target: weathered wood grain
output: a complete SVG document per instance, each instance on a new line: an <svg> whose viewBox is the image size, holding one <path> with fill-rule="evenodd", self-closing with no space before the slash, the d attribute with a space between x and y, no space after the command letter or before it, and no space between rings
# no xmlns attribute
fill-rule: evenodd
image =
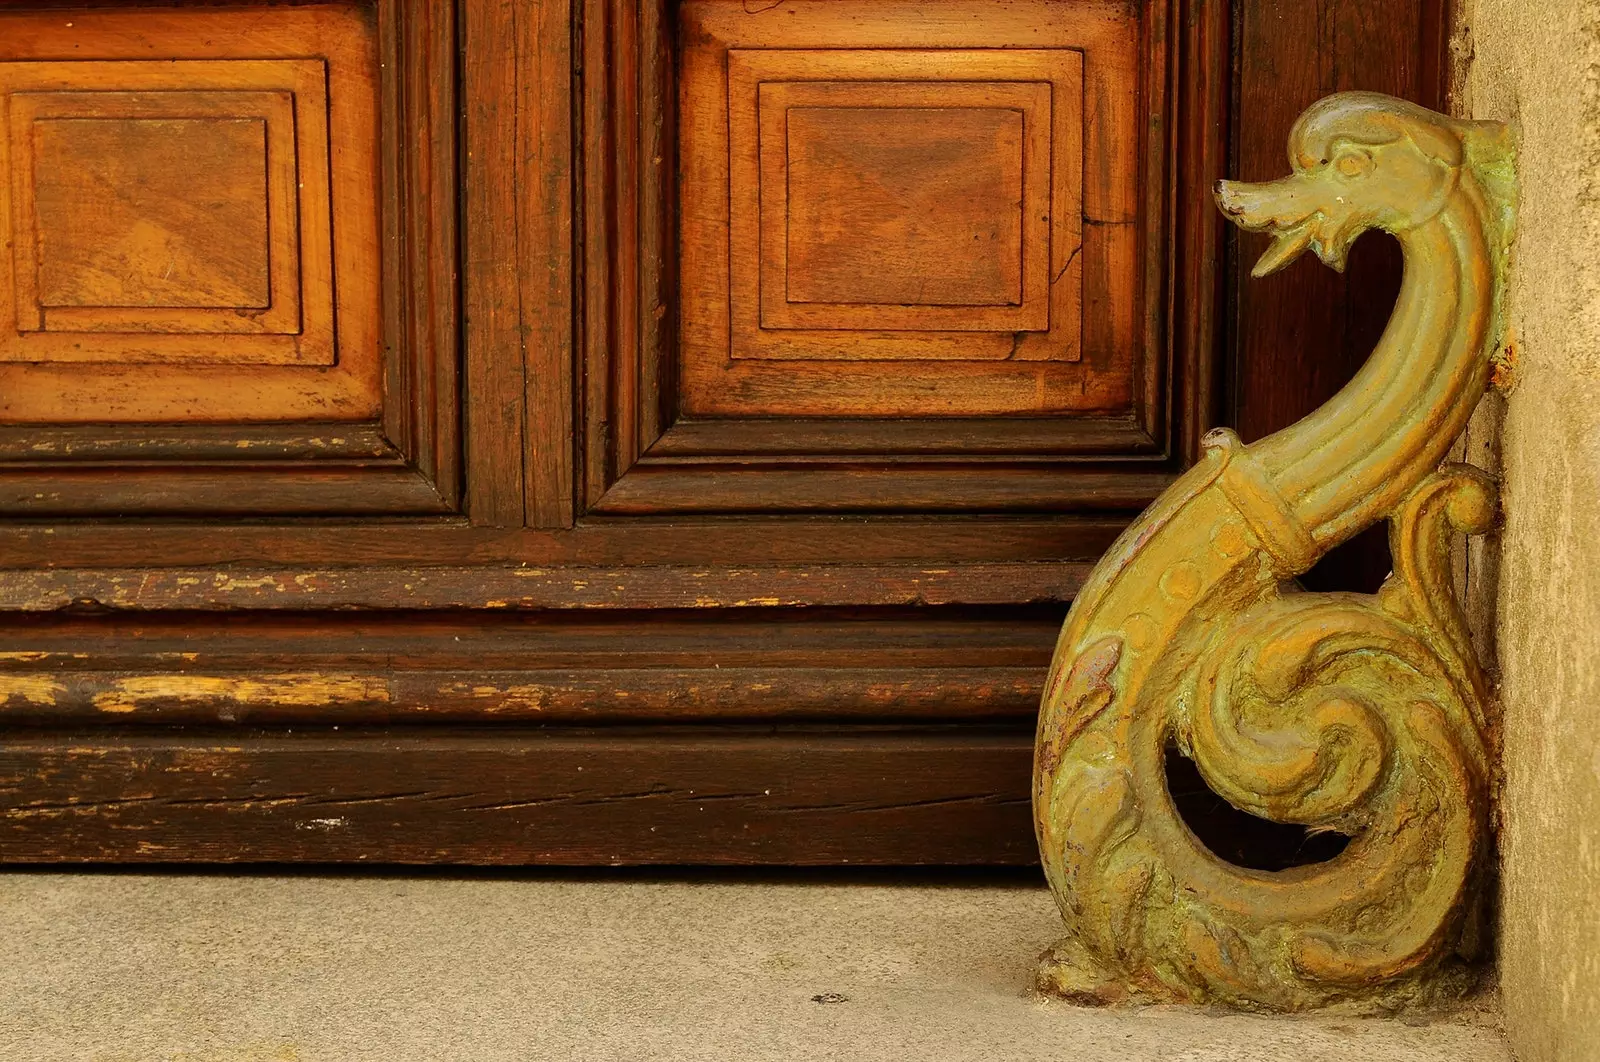
<svg viewBox="0 0 1600 1062"><path fill-rule="evenodd" d="M1083 562L971 564L938 568L899 564L727 568L710 566L564 567L264 568L240 565L223 569L59 569L9 572L0 581L0 610L36 612L70 608L198 610L455 609L692 609L859 605L1023 604L1069 602L1090 566Z"/></svg>
<svg viewBox="0 0 1600 1062"><path fill-rule="evenodd" d="M1085 467L1068 462L958 467L897 461L890 476L871 469L834 469L825 458L812 470L784 464L732 466L717 462L642 465L621 479L594 505L593 512L610 515L648 515L660 513L746 513L754 511L858 512L862 510L917 512L1007 511L1132 512L1148 504L1175 478L1172 472Z"/></svg>
<svg viewBox="0 0 1600 1062"><path fill-rule="evenodd" d="M406 730L221 736L7 734L0 742L0 861L352 862L605 865L702 863L807 864L1031 863L1036 856L1028 815L1029 733L938 729L845 734L796 731L738 732L680 728L575 732L512 730L420 736Z"/></svg>
<svg viewBox="0 0 1600 1062"><path fill-rule="evenodd" d="M173 524L161 521L0 523L0 555L9 569L259 566L351 567L594 566L684 565L772 567L775 556L792 565L920 564L931 569L974 562L1012 563L1093 560L1128 522L1124 512L1049 515L862 516L858 514L712 517L696 520L589 521L570 531L471 527L458 517L419 521L306 520L292 526L261 522Z"/></svg>
<svg viewBox="0 0 1600 1062"><path fill-rule="evenodd" d="M466 402L466 510L475 525L520 526L524 520L524 473L522 456L527 444L525 328L520 273L533 264L522 261L519 237L519 114L528 101L517 93L522 40L517 25L538 10L509 0L482 0L462 7L462 94L465 105L462 124L466 146L462 175L464 348L461 372ZM547 264L552 271L563 272L565 260L557 248L555 259Z"/></svg>
<svg viewBox="0 0 1600 1062"><path fill-rule="evenodd" d="M460 258L461 168L458 153L457 6L447 0L403 0L380 11L378 26L380 56L380 113L397 119L381 123L380 155L384 243L394 251L381 257L384 332L394 354L385 361L386 397L381 428L451 509L459 509L462 491Z"/></svg>
<svg viewBox="0 0 1600 1062"><path fill-rule="evenodd" d="M126 614L82 610L0 615L0 721L18 726L165 724L294 725L378 723L593 723L778 719L842 722L1031 719L1065 604L975 607L631 610L375 612L215 612L201 635L190 611L146 610L132 623Z"/></svg>
<svg viewBox="0 0 1600 1062"><path fill-rule="evenodd" d="M279 516L352 516L450 513L453 509L433 485L406 462L391 459L379 461L327 461L290 465L233 461L219 467L194 464L179 468L159 464L130 467L13 467L0 477L0 510L17 516L63 518L134 514L147 517L197 515L215 518L258 516L265 509Z"/></svg>
<svg viewBox="0 0 1600 1062"><path fill-rule="evenodd" d="M574 317L573 102L573 6L570 0L538 0L518 4L512 39L515 47L515 81L495 88L510 91L515 125L517 199L514 205L521 328L525 344L526 451L519 455L506 450L503 460L508 464L520 463L523 474L524 524L539 527L568 527L576 517L576 396L579 390L574 359Z"/></svg>
<svg viewBox="0 0 1600 1062"><path fill-rule="evenodd" d="M574 724L753 720L800 721L1033 721L1043 683L1039 661L1025 667L943 668L682 668L507 670L477 667L429 671L401 669L275 672L268 664L245 671L160 670L143 661L141 671L75 670L49 671L0 669L0 722L14 726L195 725L248 723L255 726L491 723Z"/></svg>

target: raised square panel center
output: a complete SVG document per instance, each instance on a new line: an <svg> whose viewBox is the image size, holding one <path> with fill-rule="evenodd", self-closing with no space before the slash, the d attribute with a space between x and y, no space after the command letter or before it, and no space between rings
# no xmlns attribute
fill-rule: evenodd
<svg viewBox="0 0 1600 1062"><path fill-rule="evenodd" d="M787 259L786 293L788 302L899 305L1006 306L1022 303L1024 116L1020 110L1002 108L796 107L786 111L788 174Z"/></svg>
<svg viewBox="0 0 1600 1062"><path fill-rule="evenodd" d="M264 308L270 305L266 122L258 118L42 118L34 122L34 202L38 240L38 304L47 307L163 307Z"/></svg>
<svg viewBox="0 0 1600 1062"><path fill-rule="evenodd" d="M704 369L700 410L733 408L710 381L718 374L770 380L773 387L844 393L846 378L859 380L860 393L840 406L798 402L806 414L867 408L905 380L906 409L953 411L941 381L981 370L942 365L1078 360L1081 343L1084 91L1081 53L1071 48L885 47L706 47L683 76L681 248L686 380ZM1010 368L992 374L1032 389L1041 377ZM1038 392L1018 390L1013 407L997 401L983 409L1033 408ZM700 11L735 18L732 7L689 0ZM769 408L740 395L737 407L766 414Z"/></svg>

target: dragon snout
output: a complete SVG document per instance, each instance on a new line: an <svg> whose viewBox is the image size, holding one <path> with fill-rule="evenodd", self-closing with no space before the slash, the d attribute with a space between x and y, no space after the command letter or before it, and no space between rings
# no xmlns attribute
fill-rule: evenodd
<svg viewBox="0 0 1600 1062"><path fill-rule="evenodd" d="M1218 182L1215 191L1217 202L1224 213L1237 224L1250 231L1279 230L1301 224L1318 209L1307 180L1298 174L1275 181L1256 183L1223 180Z"/></svg>
<svg viewBox="0 0 1600 1062"><path fill-rule="evenodd" d="M1220 180L1215 187L1216 202L1227 217L1246 231L1266 231L1274 236L1273 242L1252 269L1253 276L1263 276L1285 267L1310 245L1330 265L1340 269L1343 264L1342 248L1336 248L1334 242L1323 238L1326 222L1341 213L1342 203L1323 203L1323 184L1309 174L1298 173L1275 181L1256 183Z"/></svg>
<svg viewBox="0 0 1600 1062"><path fill-rule="evenodd" d="M1261 193L1265 185L1226 180L1218 180L1214 188L1215 198L1221 210L1231 219L1246 223L1252 218L1259 215L1263 197Z"/></svg>

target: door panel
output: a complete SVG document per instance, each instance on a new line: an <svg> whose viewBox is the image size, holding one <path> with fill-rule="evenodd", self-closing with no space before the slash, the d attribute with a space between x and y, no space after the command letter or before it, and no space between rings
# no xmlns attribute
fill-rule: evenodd
<svg viewBox="0 0 1600 1062"><path fill-rule="evenodd" d="M1060 618L1096 557L1193 456L1228 397L1254 426L1260 389L1298 389L1306 371L1259 355L1325 344L1234 315L1237 273L1208 186L1253 151L1266 51L1318 41L1314 4L1281 21L1262 3L807 0L758 5L719 0L342 0L310 4L10 6L0 13L1 193L12 253L0 269L0 695L0 859L562 862L1024 862L1033 858L1026 803L1034 710ZM1331 23L1345 81L1389 69L1357 46L1370 22L1342 15ZM1414 70L1400 92L1436 105L1435 85ZM1439 47L1417 24L1415 50Z"/></svg>
<svg viewBox="0 0 1600 1062"><path fill-rule="evenodd" d="M728 48L686 61L684 93L685 247L684 410L691 414L944 416L1030 414L1066 409L1085 389L1031 370L1002 375L991 362L1081 361L1082 87L1081 53L1068 50L807 50Z"/></svg>
<svg viewBox="0 0 1600 1062"><path fill-rule="evenodd" d="M0 46L0 94L6 104L4 146L0 148L0 222L12 260L0 272L0 433L10 444L0 456L0 511L31 517L148 514L437 513L453 509L449 480L435 483L412 446L422 420L444 411L408 408L408 391L428 355L385 334L382 226L403 224L401 201L381 202L378 22L357 4L220 9L118 7L68 13L7 10ZM428 434L453 434L455 415L448 411ZM391 255L390 279L408 266Z"/></svg>
<svg viewBox="0 0 1600 1062"><path fill-rule="evenodd" d="M1162 290L1208 291L1209 277L1180 269L1171 246L1211 219L1170 213L1165 174L1184 149L1163 132L1220 106L1203 82L1177 83L1166 5L951 3L938 19L917 5L872 3L780 4L756 10L722 0L692 0L677 8L676 78L617 43L623 33L654 41L673 28L664 6L620 12L587 61L605 63L612 80L586 85L589 114L605 114L607 136L584 183L586 215L612 218L613 316L590 316L588 508L609 515L826 511L961 512L1078 511L1154 497L1196 429L1174 365L1189 358L1209 374L1210 341L1188 350L1166 327ZM661 176L675 151L677 182ZM595 5L585 19L611 17Z"/></svg>

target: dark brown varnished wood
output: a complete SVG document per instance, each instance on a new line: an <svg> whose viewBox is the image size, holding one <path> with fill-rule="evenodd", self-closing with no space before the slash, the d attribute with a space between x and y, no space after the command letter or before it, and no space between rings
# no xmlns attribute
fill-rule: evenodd
<svg viewBox="0 0 1600 1062"><path fill-rule="evenodd" d="M463 131L467 147L463 161L463 334L462 387L470 398L465 416L470 426L465 455L467 470L466 510L475 525L521 526L524 513L523 464L519 456L527 446L525 323L520 278L521 249L515 220L523 184L517 167L519 119L525 101L517 93L519 55L526 46L517 27L533 14L515 0L484 0L461 8ZM560 246L545 249L555 256L552 269L563 271L566 253Z"/></svg>
<svg viewBox="0 0 1600 1062"><path fill-rule="evenodd" d="M408 0L378 19L379 50L386 58L380 79L380 111L400 120L382 123L381 182L389 207L383 218L386 245L394 249L382 258L383 327L393 349L410 355L388 359L383 432L452 510L459 510L462 492L460 247L461 180L458 147L458 88L456 70L461 52L454 6L440 0Z"/></svg>
<svg viewBox="0 0 1600 1062"><path fill-rule="evenodd" d="M123 610L425 610L475 608L496 611L550 609L760 609L831 606L1055 604L1069 602L1090 570L1087 562L1056 561L960 564L937 568L906 564L753 566L505 567L296 568L278 569L239 566L226 569L59 569L15 573L0 585L0 608L10 611L44 612L69 608Z"/></svg>
<svg viewBox="0 0 1600 1062"><path fill-rule="evenodd" d="M27 616L0 627L0 718L13 725L252 725L512 723L601 725L632 722L1012 720L1024 724L1031 718L1063 605L1027 608L725 609L595 613L565 617L536 613L219 615L204 638L196 635L192 617L181 613L144 614L135 626L116 614Z"/></svg>
<svg viewBox="0 0 1600 1062"><path fill-rule="evenodd" d="M316 460L285 469L282 463L232 460L214 467L192 462L178 468L167 462L129 467L52 467L47 463L16 463L0 477L0 505L17 516L60 518L136 515L151 517L182 515L253 517L268 509L281 516L443 514L452 511L449 502L409 463L398 457L379 461Z"/></svg>
<svg viewBox="0 0 1600 1062"><path fill-rule="evenodd" d="M309 732L251 735L10 735L0 746L0 850L7 861L272 861L601 865L698 863L902 865L930 863L1026 864L1037 857L1027 812L1031 730L991 731L940 729L857 732L659 730L588 732L507 730L473 733Z"/></svg>
<svg viewBox="0 0 1600 1062"><path fill-rule="evenodd" d="M588 521L569 532L539 529L470 527L460 516L423 521L306 519L287 534L282 524L202 524L131 520L112 524L21 522L0 526L0 546L8 565L20 569L204 566L228 568L270 565L350 568L543 566L734 565L771 568L776 557L786 564L920 564L934 569L975 561L1024 562L1078 561L1099 556L1126 523L1126 514L1113 512L1048 516L954 514L941 517L869 517L856 514L710 517L697 520Z"/></svg>

